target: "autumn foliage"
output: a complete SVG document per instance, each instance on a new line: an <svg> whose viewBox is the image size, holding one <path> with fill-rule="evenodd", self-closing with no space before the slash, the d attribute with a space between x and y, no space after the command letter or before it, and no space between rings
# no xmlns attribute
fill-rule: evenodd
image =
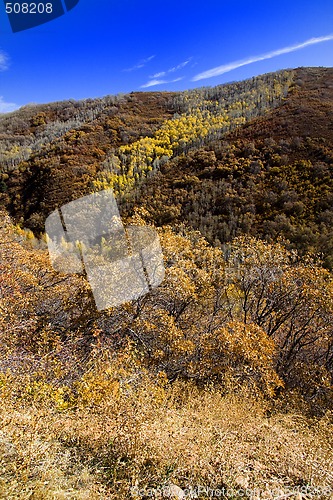
<svg viewBox="0 0 333 500"><path fill-rule="evenodd" d="M124 96L23 108L16 115L0 118L0 139L5 147L1 153L0 200L5 209L0 209L0 496L4 498L68 498L117 499L162 498L159 488L164 487L174 492L201 484L231 492L227 498L240 498L239 489L260 490L261 498L330 498L332 481L333 319L331 172L332 168L331 131L328 126L307 127L294 112L304 102L304 118L316 116L315 107L329 117L331 69L297 69L215 88L205 88L177 94L137 93ZM124 224L154 227L158 233L164 255L165 279L160 285L141 298L100 312L96 308L89 285L84 275L64 275L51 268L43 228L46 215L57 206L83 194L107 187L115 188ZM103 252L108 253L110 240L103 238Z"/></svg>
<svg viewBox="0 0 333 500"><path fill-rule="evenodd" d="M300 477L309 478L308 465L299 462L298 447L309 446L319 454L328 446L327 413L332 395L331 279L329 273L308 260L302 261L279 244L271 245L258 240L243 238L234 241L225 253L209 245L199 233L180 227L159 230L165 258L166 278L160 287L141 299L104 312L96 312L85 278L61 276L50 269L44 244L12 224L6 215L2 213L1 246L0 392L5 405L2 410L3 425L7 427L5 444L11 454L0 453L5 479L0 488L9 497L19 483L21 498L31 492L48 499L58 488L94 498L127 498L132 487L175 483L185 487L204 478L208 482L222 480L235 489L245 482L261 488L285 487L274 472L266 479L262 468L249 475L242 472L245 442L252 443L268 465L278 459L280 470L286 471L292 462L296 466L290 480L295 486ZM240 452L229 462L225 439L216 439L216 432L236 432L240 424L243 430L243 439L230 442ZM320 427L311 429L306 422L293 420L293 411L302 411L306 415L317 414L321 419ZM316 485L328 485L329 453L317 471ZM285 443L278 449L266 444L277 425ZM296 442L289 426L303 434ZM143 224L142 213L137 213L132 222ZM181 479L185 467L189 480ZM265 415L273 413L272 422ZM26 453L26 439L31 451ZM18 412L23 412L18 422Z"/></svg>

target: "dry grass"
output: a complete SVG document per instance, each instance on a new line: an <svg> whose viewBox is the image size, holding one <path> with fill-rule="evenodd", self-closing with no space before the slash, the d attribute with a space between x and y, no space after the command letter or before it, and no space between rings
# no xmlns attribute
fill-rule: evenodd
<svg viewBox="0 0 333 500"><path fill-rule="evenodd" d="M87 499L101 498L99 489L91 473L81 464L76 460L71 450L65 448L59 440L55 431L56 427L56 417L45 411L32 408L23 408L19 410L7 407L1 409L0 452L0 466L1 470L0 483L0 498L23 500L30 498L37 499Z"/></svg>
<svg viewBox="0 0 333 500"><path fill-rule="evenodd" d="M312 488L333 487L332 419L330 415L315 421L293 413L273 413L267 418L267 404L245 393L222 395L215 390L198 390L188 384L177 383L163 391L144 377L139 384L128 385L118 398L111 395L97 406L80 405L75 409L60 412L45 404L42 408L4 406L1 411L0 453L2 477L0 485L1 498L16 499L91 499L165 498L160 493L160 489L174 483L184 489L202 486L216 489L229 488L226 498L241 498L236 492L241 488L250 490L242 498L330 498L327 492L314 494ZM309 487L307 497L287 494L289 490ZM202 492L198 498L207 498ZM258 489L257 497L253 492Z"/></svg>
<svg viewBox="0 0 333 500"><path fill-rule="evenodd" d="M28 280L17 281L21 274L6 273L5 287L10 298L7 311L14 313L4 318L0 335L0 395L2 402L0 409L0 498L17 500L34 499L114 499L165 498L160 489L175 484L183 489L210 488L215 490L215 497L225 489L229 490L225 498L267 498L286 499L316 498L326 500L333 492L333 459L332 412L318 419L310 418L305 403L285 392L277 404L254 393L260 390L253 385L252 391L224 379L223 394L214 384L201 390L188 381L168 383L165 373L156 374L143 365L144 355L131 343L115 351L106 339L101 338L97 330L87 330L86 335L93 333L93 343L88 355L74 346L81 338L81 330L70 335L61 343L53 330L46 328L37 343L29 345L22 329L26 315L37 313L32 306L40 296L26 292L34 281L33 267L38 259L20 252L16 244L8 247L7 260L17 260L25 273L32 268ZM45 302L47 311L50 303L61 304L55 291ZM304 487L309 494L305 497L298 495L295 489ZM321 489L331 487L325 494L314 493L313 488ZM64 291L73 302L72 286ZM207 492L202 491L196 498L207 498ZM17 315L19 303L25 312ZM21 294L18 286L21 282L24 286ZM249 490L241 496L239 489Z"/></svg>

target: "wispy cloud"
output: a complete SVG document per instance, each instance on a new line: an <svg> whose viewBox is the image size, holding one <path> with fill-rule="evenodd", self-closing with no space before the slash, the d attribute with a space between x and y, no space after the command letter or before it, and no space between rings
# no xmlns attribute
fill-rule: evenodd
<svg viewBox="0 0 333 500"><path fill-rule="evenodd" d="M8 64L9 60L8 57L5 52L1 51L0 52L0 71L4 71L4 70L8 69Z"/></svg>
<svg viewBox="0 0 333 500"><path fill-rule="evenodd" d="M145 59L140 60L137 64L132 67L122 70L125 72L131 72L142 68L146 66L151 60L155 58L155 55L153 55Z"/></svg>
<svg viewBox="0 0 333 500"><path fill-rule="evenodd" d="M150 77L153 78L160 78L165 76L171 73L173 73L181 69L182 69L189 64L189 63L192 59L193 58L189 58L189 59L165 71L162 71L155 74Z"/></svg>
<svg viewBox="0 0 333 500"><path fill-rule="evenodd" d="M0 113L8 113L14 111L20 107L17 104L13 103L6 102L4 101L2 96L0 96Z"/></svg>
<svg viewBox="0 0 333 500"><path fill-rule="evenodd" d="M140 87L142 88L147 88L152 87L157 85L173 83L177 82L183 79L183 77L181 77L171 80L162 80L154 79L149 81L145 84Z"/></svg>
<svg viewBox="0 0 333 500"><path fill-rule="evenodd" d="M233 62L220 66L211 69L198 74L192 78L192 81L196 81L211 78L231 71L240 67L254 63L260 61L273 58L277 56L300 50L306 47L320 43L333 40L333 34L331 34L326 36L314 38L305 41L305 42L283 48L260 55L250 57L246 59Z"/></svg>

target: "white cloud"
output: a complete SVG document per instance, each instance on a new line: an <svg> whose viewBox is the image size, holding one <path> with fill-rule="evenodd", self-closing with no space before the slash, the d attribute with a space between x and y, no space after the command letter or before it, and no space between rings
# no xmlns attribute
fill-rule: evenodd
<svg viewBox="0 0 333 500"><path fill-rule="evenodd" d="M157 73L151 76L151 78L158 78L162 77L166 75L166 72L164 71Z"/></svg>
<svg viewBox="0 0 333 500"><path fill-rule="evenodd" d="M204 72L200 73L193 77L192 81L196 81L211 78L228 72L243 66L268 59L273 58L280 55L285 54L299 50L309 46L324 42L333 40L333 34L321 37L312 38L302 43L290 46L284 48L269 52L265 54L250 57L246 59L233 62L220 66L211 69Z"/></svg>
<svg viewBox="0 0 333 500"><path fill-rule="evenodd" d="M129 72L134 71L142 68L146 66L151 60L155 58L155 55L153 55L145 59L139 61L137 64L130 68L126 69L125 69L122 71Z"/></svg>
<svg viewBox="0 0 333 500"><path fill-rule="evenodd" d="M147 83L141 86L141 88L146 88L162 84L167 83L165 80L160 80L154 79L147 82Z"/></svg>
<svg viewBox="0 0 333 500"><path fill-rule="evenodd" d="M2 51L0 51L0 71L4 71L4 70L8 69L8 56Z"/></svg>
<svg viewBox="0 0 333 500"><path fill-rule="evenodd" d="M159 78L167 75L167 74L175 72L183 68L187 65L188 65L192 58L189 58L189 59L183 62L178 65L171 68L165 71L162 71L151 76L151 78Z"/></svg>
<svg viewBox="0 0 333 500"><path fill-rule="evenodd" d="M8 113L14 111L20 107L17 104L13 103L6 102L4 101L2 96L0 96L0 113Z"/></svg>
<svg viewBox="0 0 333 500"><path fill-rule="evenodd" d="M142 88L148 88L154 86L163 84L167 84L177 82L183 79L182 77L171 80L162 80L154 79L149 81L145 84L140 87Z"/></svg>

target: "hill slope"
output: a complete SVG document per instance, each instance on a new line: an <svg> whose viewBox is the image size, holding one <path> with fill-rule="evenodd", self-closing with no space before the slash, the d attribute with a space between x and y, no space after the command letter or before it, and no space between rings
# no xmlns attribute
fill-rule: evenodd
<svg viewBox="0 0 333 500"><path fill-rule="evenodd" d="M223 244L242 234L258 235L272 241L280 236L303 253L309 251L321 253L327 266L332 267L333 261L333 69L323 68L302 68L295 71L294 84L285 100L277 107L239 127L219 140L212 140L201 148L193 149L163 166L160 172L136 193L137 202L133 202L134 206L144 206L148 213L147 218L158 224L172 224L184 221L202 232L212 243Z"/></svg>
<svg viewBox="0 0 333 500"><path fill-rule="evenodd" d="M80 102L55 103L50 105L26 108L0 120L0 130L8 130L2 134L2 201L16 218L32 229L41 231L46 217L55 207L92 190L112 187L120 200L128 197L145 179L158 170L169 159L221 137L231 130L277 106L288 93L294 74L291 70L265 75L237 83L175 94L165 93L135 93L118 98L107 97L103 99Z"/></svg>
<svg viewBox="0 0 333 500"><path fill-rule="evenodd" d="M132 93L132 94L93 100L60 102L47 105L27 106L14 113L0 117L0 178L2 172L2 183L0 187L0 201L18 219L28 223L32 228L41 230L46 216L55 208L90 191L92 181L108 153L121 145L133 141L146 134L150 135L168 118L174 114L170 104L172 93Z"/></svg>
<svg viewBox="0 0 333 500"><path fill-rule="evenodd" d="M27 108L0 119L3 149L1 164L1 202L18 220L38 230L53 207L94 188L113 186L128 224L156 223L163 252L166 276L161 285L139 299L98 312L87 280L81 275L63 275L51 268L46 244L13 223L5 210L0 209L0 396L3 402L0 411L0 498L65 498L120 499L168 496L205 485L207 489L196 496L246 497L313 498L324 500L332 494L333 326L333 276L317 259L286 249L286 245L305 251L323 249L328 267L331 263L332 203L332 69L299 69L210 89L201 89L178 94L140 94L78 103L70 102ZM261 241L289 237L290 243ZM210 245L201 233L216 245Z"/></svg>

